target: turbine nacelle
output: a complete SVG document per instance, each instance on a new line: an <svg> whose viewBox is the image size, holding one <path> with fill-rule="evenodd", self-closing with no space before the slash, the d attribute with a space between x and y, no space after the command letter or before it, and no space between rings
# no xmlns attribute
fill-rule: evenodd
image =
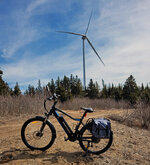
<svg viewBox="0 0 150 165"><path fill-rule="evenodd" d="M87 39L87 37L88 36L84 35L82 37L83 40Z"/></svg>

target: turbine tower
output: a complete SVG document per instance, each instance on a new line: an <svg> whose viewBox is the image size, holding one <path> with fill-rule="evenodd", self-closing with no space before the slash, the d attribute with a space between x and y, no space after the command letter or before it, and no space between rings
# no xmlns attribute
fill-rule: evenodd
<svg viewBox="0 0 150 165"><path fill-rule="evenodd" d="M85 40L87 40L87 41L97 56L103 64L104 66L105 64L104 63L97 52L94 47L90 41L87 36L87 34L91 20L92 15L92 11L88 22L88 24L86 30L84 34L82 34L71 32L61 31L57 31L57 32L70 34L74 35L81 36L81 38L83 42L83 81L85 91L86 89L86 78L85 63Z"/></svg>

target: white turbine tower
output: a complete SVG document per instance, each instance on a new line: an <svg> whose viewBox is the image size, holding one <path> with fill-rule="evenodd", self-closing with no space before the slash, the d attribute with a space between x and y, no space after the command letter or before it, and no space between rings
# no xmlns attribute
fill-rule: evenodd
<svg viewBox="0 0 150 165"><path fill-rule="evenodd" d="M81 38L83 42L83 80L84 88L86 91L86 78L85 63L85 40L87 40L87 41L97 56L104 65L106 65L104 63L97 52L92 44L88 38L87 35L88 30L90 23L92 15L92 11L88 22L88 24L86 30L84 34L82 34L71 32L61 31L57 31L57 32L70 34L75 35L81 36Z"/></svg>

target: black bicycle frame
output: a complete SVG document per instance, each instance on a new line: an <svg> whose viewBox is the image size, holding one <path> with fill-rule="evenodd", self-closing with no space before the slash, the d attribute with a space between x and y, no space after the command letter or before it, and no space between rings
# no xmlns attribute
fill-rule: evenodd
<svg viewBox="0 0 150 165"><path fill-rule="evenodd" d="M54 106L51 110L51 114L52 112L53 114L56 118L64 130L67 135L68 135L68 139L65 140L68 140L73 141L77 140L78 136L79 130L78 130L81 124L83 124L82 122L84 118L85 114L86 116L86 110L84 113L82 117L80 118L82 119L76 118L74 118L68 114L61 110L55 107ZM67 123L63 117L64 116L60 116L58 112L60 112L65 115L72 119L73 120L78 121L80 122L76 125L75 132L72 131L72 130Z"/></svg>

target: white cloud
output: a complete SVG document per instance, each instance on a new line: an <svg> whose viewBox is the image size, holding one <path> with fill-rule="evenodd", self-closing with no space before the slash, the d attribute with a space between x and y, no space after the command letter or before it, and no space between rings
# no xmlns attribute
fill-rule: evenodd
<svg viewBox="0 0 150 165"><path fill-rule="evenodd" d="M16 52L20 49L24 48L26 45L31 43L35 41L37 41L46 35L46 32L51 32L51 26L47 27L43 26L43 24L39 22L41 21L37 19L35 23L33 19L31 19L35 16L42 15L49 13L57 13L61 12L66 13L69 9L70 11L71 2L64 3L57 0L32 0L31 2L26 5L28 6L21 9L15 8L17 9L13 11L11 15L11 18L9 18L13 25L12 24L11 32L9 32L9 34L6 33L7 42L2 46L3 51L2 52L1 57L6 58L10 58L16 55ZM50 19L46 21L51 21L51 16ZM53 25L52 21L51 24Z"/></svg>
<svg viewBox="0 0 150 165"><path fill-rule="evenodd" d="M14 85L16 81L23 85L26 84L36 85L38 80L40 79L44 84L48 80L50 81L53 76L57 77L57 76L69 74L68 76L75 70L81 67L82 67L82 63L78 61L80 61L80 57L76 56L76 52L78 48L76 48L74 44L69 47L64 47L61 49L56 50L52 52L49 52L40 56L34 57L32 53L31 52L27 52L21 60L11 64L7 65L2 65L3 70L5 74L4 75L4 79L8 82L13 82ZM74 53L68 53L74 50Z"/></svg>
<svg viewBox="0 0 150 165"><path fill-rule="evenodd" d="M16 51L23 47L24 46L37 39L39 36L36 35L37 33L36 29L33 29L30 27L26 28L22 28L18 30L18 34L14 37L10 39L10 40L7 44L3 50L3 52L1 56L5 58L9 58L13 56L14 54L15 56Z"/></svg>
<svg viewBox="0 0 150 165"><path fill-rule="evenodd" d="M36 8L37 8L43 5L47 2L51 2L50 1L44 0L37 0L35 1L31 1L31 3L29 3L26 9L21 9L23 10L18 9L13 11L12 14L11 18L10 18L13 24L12 26L13 26L11 33L8 33L7 37L6 35L7 41L8 42L4 45L3 43L3 51L1 55L4 58L10 58L13 56L15 56L15 54L18 50L22 48L28 44L41 38L43 35L39 28L33 25L35 23L30 20L35 13L36 15Z"/></svg>
<svg viewBox="0 0 150 165"><path fill-rule="evenodd" d="M149 76L150 63L150 59L149 55L150 49L149 45L150 41L150 24L149 20L150 14L150 1L138 1L135 3L125 1L121 1L119 4L118 1L112 1L112 3L109 3L106 8L101 10L101 15L98 19L94 20L94 28L91 24L90 28L93 30L89 33L93 32L91 36L92 40L96 43L96 48L99 47L98 52L101 52L104 61L106 65L106 67L99 66L98 59L88 56L91 65L86 65L88 66L87 71L87 78L93 77L96 81L100 77L107 81L107 83L111 82L116 83L124 82L127 77L132 73L138 84L144 82L145 84L150 81ZM105 40L105 44L103 45L104 40Z"/></svg>
<svg viewBox="0 0 150 165"><path fill-rule="evenodd" d="M32 1L27 8L26 12L29 13L30 13L36 9L40 6L48 2L51 2L48 0L35 0L37 1Z"/></svg>
<svg viewBox="0 0 150 165"><path fill-rule="evenodd" d="M101 79L104 79L106 83L124 83L127 77L132 73L139 85L142 82L146 83L150 81L149 77L150 61L149 53L150 49L149 45L150 41L150 20L149 22L150 14L150 0L140 0L132 1L116 0L109 2L103 1L102 5L99 3L94 4L96 9L100 11L93 15L88 34L90 40L102 58L106 66L104 67L94 53L90 47L86 42L86 71L87 81L91 78L101 83ZM45 83L50 75L55 75L70 73L76 74L82 79L82 51L81 47L82 41L80 38L76 37L73 43L72 40L66 47L53 52L48 52L44 55L39 57L34 57L34 60L28 59L24 56L19 62L3 66L5 74L10 82L18 80L28 82L37 82L38 79L42 79ZM45 0L41 1L32 1L26 10L28 15L23 15L25 19L24 19L19 23L21 17L17 18L17 21L22 28L23 29L18 31L18 35L11 40L12 44L4 49L6 55L10 57L14 55L15 52L26 44L31 42L41 37L41 34L37 37L38 30L31 26L29 21L31 16L37 13L37 9L41 8L40 13L44 12L44 6L48 6L49 1ZM70 29L78 29L74 32L84 32L86 28L86 24L88 21L93 1L88 1L85 6L83 13L78 19L76 19L74 24L68 24ZM55 3L55 1L50 1L49 10L51 5L53 11L59 12ZM71 2L67 5L66 3L64 8L61 8L62 11L71 6ZM32 56L32 53L26 52Z"/></svg>

